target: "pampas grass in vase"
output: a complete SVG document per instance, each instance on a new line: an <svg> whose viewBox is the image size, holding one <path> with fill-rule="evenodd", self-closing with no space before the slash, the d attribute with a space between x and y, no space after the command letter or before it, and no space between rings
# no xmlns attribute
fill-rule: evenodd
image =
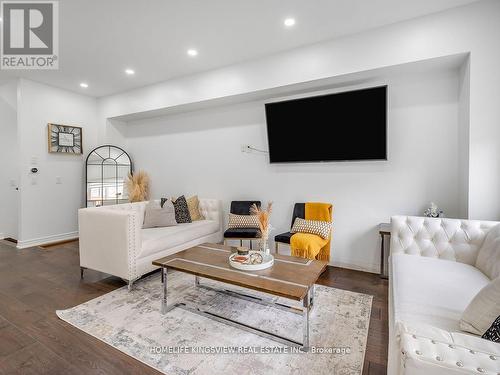
<svg viewBox="0 0 500 375"><path fill-rule="evenodd" d="M268 246L268 241L270 229L270 218L272 211L272 202L268 202L266 209L263 209L254 204L250 207L250 215L257 215L259 225L259 229L261 233L261 239L260 244L261 250L267 254L270 252Z"/></svg>
<svg viewBox="0 0 500 375"><path fill-rule="evenodd" d="M144 201L149 199L150 184L150 180L148 174L142 170L130 175L129 173L128 178L125 182L126 187L128 192L129 202L137 202Z"/></svg>

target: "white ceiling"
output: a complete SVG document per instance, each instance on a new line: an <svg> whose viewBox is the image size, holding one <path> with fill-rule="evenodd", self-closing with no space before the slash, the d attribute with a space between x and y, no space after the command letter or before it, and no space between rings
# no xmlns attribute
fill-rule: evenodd
<svg viewBox="0 0 500 375"><path fill-rule="evenodd" d="M59 71L0 71L0 81L13 77L21 76L62 88L94 96L103 96L158 82L263 56L328 39L365 30L470 3L477 0L252 0L149 0L145 1L129 0L60 0L60 34ZM288 29L283 26L283 20L287 17L296 18L296 25ZM194 58L186 55L187 48L196 48L200 54ZM137 73L133 76L125 76L125 68L133 68ZM89 86L86 90L79 87L79 82L87 82Z"/></svg>

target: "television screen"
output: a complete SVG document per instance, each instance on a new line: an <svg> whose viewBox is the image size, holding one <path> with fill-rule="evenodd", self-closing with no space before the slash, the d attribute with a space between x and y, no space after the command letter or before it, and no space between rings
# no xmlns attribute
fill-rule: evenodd
<svg viewBox="0 0 500 375"><path fill-rule="evenodd" d="M351 91L265 104L270 158L270 163L372 160L387 160L386 126L387 116L387 86Z"/></svg>

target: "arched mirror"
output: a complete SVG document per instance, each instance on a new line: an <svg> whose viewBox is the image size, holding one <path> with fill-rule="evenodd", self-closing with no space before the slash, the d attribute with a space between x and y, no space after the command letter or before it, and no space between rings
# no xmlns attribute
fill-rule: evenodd
<svg viewBox="0 0 500 375"><path fill-rule="evenodd" d="M133 167L132 162L128 154L122 149L116 146L108 145L103 145L92 150L87 157L86 162L86 207L97 207L107 205L111 205L128 202L128 197L124 187L128 174L133 172Z"/></svg>

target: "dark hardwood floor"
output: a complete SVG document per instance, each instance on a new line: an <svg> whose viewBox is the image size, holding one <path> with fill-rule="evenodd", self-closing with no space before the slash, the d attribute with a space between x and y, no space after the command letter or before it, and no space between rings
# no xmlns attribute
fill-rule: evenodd
<svg viewBox="0 0 500 375"><path fill-rule="evenodd" d="M78 242L67 243L42 249L37 247L18 251L13 247L0 241L0 374L157 374L158 372L58 319L54 310L69 308L125 285L120 279L90 270L86 271L84 281L80 280L78 249ZM363 374L386 374L388 334L387 281L380 279L378 275L331 267L320 278L320 283L338 288L369 294L374 296L364 368Z"/></svg>

